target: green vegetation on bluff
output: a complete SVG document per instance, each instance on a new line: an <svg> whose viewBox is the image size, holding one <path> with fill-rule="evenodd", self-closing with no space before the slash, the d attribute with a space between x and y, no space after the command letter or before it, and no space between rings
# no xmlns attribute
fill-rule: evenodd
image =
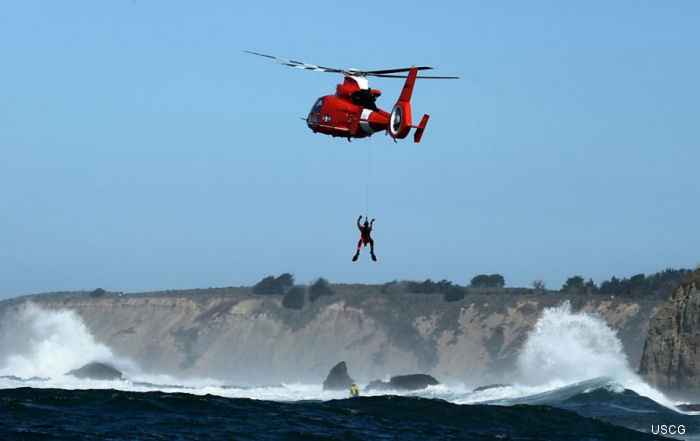
<svg viewBox="0 0 700 441"><path fill-rule="evenodd" d="M666 269L666 270L647 276L641 273L628 278L619 279L614 276L610 279L602 282L599 287L590 279L584 283L582 276L575 276L568 279L562 288L562 291L574 294L578 294L616 296L620 296L633 298L642 297L664 299L680 284L682 280L692 273L692 270L682 269Z"/></svg>
<svg viewBox="0 0 700 441"><path fill-rule="evenodd" d="M429 279L422 281L392 281L377 286L377 295L399 295L403 293L420 294L441 296L445 302L457 302L474 295L496 296L505 294L526 295L543 295L564 294L573 300L591 296L662 300L666 299L680 283L694 275L693 271L686 269L668 269L649 275L639 274L626 278L618 278L614 276L598 285L590 279L586 280L580 275L570 276L559 290L548 289L542 280L533 280L531 288L517 287L506 287L505 278L499 274L480 274L471 278L470 284L466 286L444 279L437 281ZM132 296L165 296L176 295L188 297L196 301L204 295L211 296L234 297L257 295L276 297L282 296L282 304L286 309L301 310L322 297L335 295L339 292L337 288L344 285L332 284L322 276L309 285L295 283L294 276L290 273L283 273L276 277L271 275L263 278L252 287L232 287L180 290L172 290L150 293L128 294ZM37 294L41 297L60 294L64 298L79 297L86 294L91 297L106 297L124 294L120 292L110 292L100 287L91 291Z"/></svg>
<svg viewBox="0 0 700 441"><path fill-rule="evenodd" d="M446 302L455 302L461 300L471 294L485 294L496 295L505 293L538 294L544 295L555 292L578 296L619 296L629 298L666 299L682 280L690 275L693 271L685 269L668 269L648 276L640 274L620 279L614 276L598 285L591 279L586 280L580 275L569 277L559 291L547 290L544 282L540 280L533 281L532 288L505 288L505 277L499 274L481 274L474 276L468 286L463 286L445 279L434 281L430 279L421 282L415 281L393 281L381 285L380 293L386 295L404 292L432 295L441 295ZM324 278L317 279L308 289L308 297L305 288L297 286L288 291L293 285L293 276L287 272L276 278L272 276L262 279L253 289L253 293L264 294L285 294L283 305L291 309L302 309L307 296L309 302L313 302L320 297L334 294L331 284ZM260 286L267 287L261 291Z"/></svg>

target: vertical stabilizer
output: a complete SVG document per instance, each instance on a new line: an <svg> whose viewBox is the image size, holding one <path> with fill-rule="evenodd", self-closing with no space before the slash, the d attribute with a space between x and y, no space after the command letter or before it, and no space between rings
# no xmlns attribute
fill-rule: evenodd
<svg viewBox="0 0 700 441"><path fill-rule="evenodd" d="M418 69L413 66L410 70L402 91L398 100L391 113L389 123L389 134L394 138L405 138L408 134L412 126L410 101L415 83Z"/></svg>

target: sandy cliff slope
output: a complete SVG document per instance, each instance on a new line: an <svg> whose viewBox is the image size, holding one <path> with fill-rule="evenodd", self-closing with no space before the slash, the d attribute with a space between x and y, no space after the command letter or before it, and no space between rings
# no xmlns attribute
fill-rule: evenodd
<svg viewBox="0 0 700 441"><path fill-rule="evenodd" d="M351 375L364 381L400 374L428 373L443 381L455 380L475 385L507 379L514 368L514 362L525 338L545 307L561 304L568 297L552 292L537 295L525 290L473 291L460 301L446 302L442 295L409 293L404 291L383 292L378 285L334 285L335 295L322 297L298 311L284 308L280 296L253 295L247 287L145 294L91 296L87 293L71 293L31 296L31 301L44 308L73 310L80 316L98 341L105 344L117 354L133 359L146 371L179 375L207 376L240 383L303 382L321 382L335 363L345 359ZM573 309L597 313L619 332L631 365L636 368L650 319L660 302L653 300L612 299L600 296L572 296ZM10 312L24 302L26 298L1 303L0 307Z"/></svg>

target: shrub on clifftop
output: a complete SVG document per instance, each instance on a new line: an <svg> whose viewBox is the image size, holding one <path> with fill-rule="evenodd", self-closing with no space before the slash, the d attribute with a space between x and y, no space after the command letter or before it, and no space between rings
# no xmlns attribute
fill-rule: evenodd
<svg viewBox="0 0 700 441"><path fill-rule="evenodd" d="M105 295L106 291L102 288L98 288L90 292L90 296L95 297L100 297L104 295Z"/></svg>
<svg viewBox="0 0 700 441"><path fill-rule="evenodd" d="M329 282L325 278L320 278L315 281L309 289L309 300L312 302L322 296L327 295L331 295L335 293L330 286Z"/></svg>
<svg viewBox="0 0 700 441"><path fill-rule="evenodd" d="M266 294L264 295L283 294L288 289L292 287L294 282L294 279L292 275L288 273L284 273L276 278L273 276L269 276L264 278L255 285L253 287L252 292L255 294Z"/></svg>
<svg viewBox="0 0 700 441"><path fill-rule="evenodd" d="M290 309L300 310L303 309L305 301L305 291L303 287L299 286L295 286L290 289L284 297L282 301L283 306Z"/></svg>
<svg viewBox="0 0 700 441"><path fill-rule="evenodd" d="M480 274L471 279L470 286L475 287L498 288L502 288L505 284L505 280L503 276L499 274L485 275L487 274Z"/></svg>

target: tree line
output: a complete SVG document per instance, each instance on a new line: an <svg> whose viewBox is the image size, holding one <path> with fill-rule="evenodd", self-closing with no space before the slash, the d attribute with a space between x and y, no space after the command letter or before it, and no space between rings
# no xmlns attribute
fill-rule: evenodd
<svg viewBox="0 0 700 441"><path fill-rule="evenodd" d="M532 289L527 289L523 292L546 294L545 293L558 292L573 295L590 295L617 296L635 298L653 298L664 299L693 271L685 269L668 269L651 275L639 274L626 278L618 278L614 276L598 285L591 279L586 280L580 275L569 277L559 290L548 290L542 280L532 281ZM271 295L283 295L282 305L291 309L302 309L307 302L313 302L322 296L333 295L334 291L328 281L321 277L309 286L295 285L293 274L284 273L276 277L268 275L251 288L254 294ZM421 282L417 281L405 281L405 291L412 293L431 294L442 295L446 301L451 302L463 299L471 292L478 292L496 294L505 290L505 278L500 274L480 274L473 277L466 287L445 279L434 281L430 279ZM392 286L399 286L398 280L383 285L380 291L385 294L391 291Z"/></svg>
<svg viewBox="0 0 700 441"><path fill-rule="evenodd" d="M586 280L580 274L569 277L559 290L548 290L542 280L532 281L532 289L520 288L520 292L542 294L557 292L573 295L609 296L666 299L681 282L692 274L700 274L700 267L696 273L688 269L669 269L649 275L641 273L627 278L618 278L614 276L598 285L591 279ZM499 274L480 274L473 277L466 287L445 279L434 281L430 279L423 281L388 282L381 286L380 293L387 294L394 292L404 292L442 295L446 301L451 302L463 299L470 293L484 293L496 295L505 291L505 278ZM321 297L336 294L328 280L321 276L309 285L296 285L293 274L283 273L276 277L271 275L263 278L252 287L252 293L262 295L283 295L282 303L285 308L300 310L308 303L314 302ZM90 297L101 297L107 294L114 295L101 287L89 292Z"/></svg>
<svg viewBox="0 0 700 441"><path fill-rule="evenodd" d="M687 269L667 269L647 276L642 273L620 279L614 276L602 282L599 286L590 279L586 281L579 275L568 278L562 287L560 291L572 294L617 296L628 297L641 297L665 299L692 271Z"/></svg>

